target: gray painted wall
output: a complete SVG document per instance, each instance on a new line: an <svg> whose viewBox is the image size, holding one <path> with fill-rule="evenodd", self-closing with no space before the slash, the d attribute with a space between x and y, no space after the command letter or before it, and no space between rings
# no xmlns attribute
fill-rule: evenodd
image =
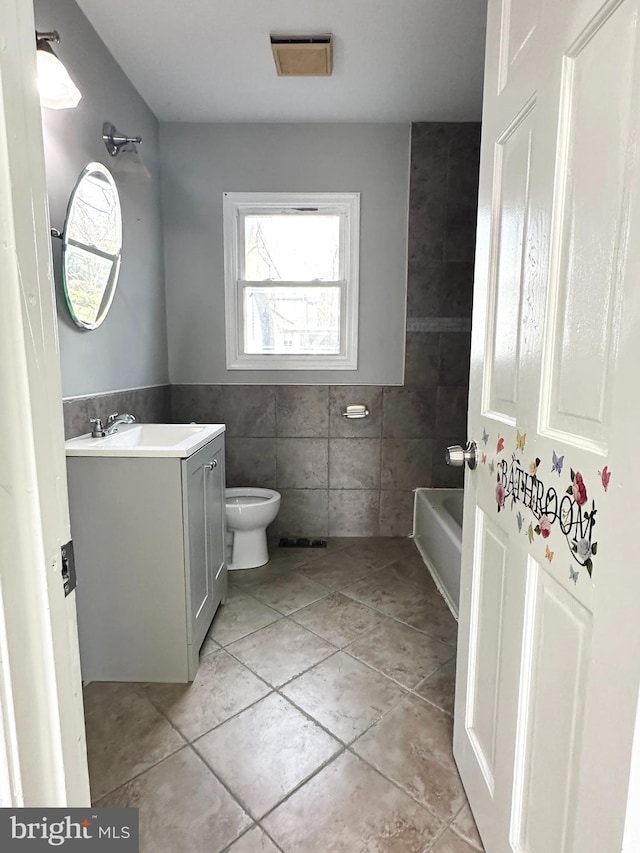
<svg viewBox="0 0 640 853"><path fill-rule="evenodd" d="M61 286L60 241L53 240L63 393L65 397L167 383L168 375L157 121L73 0L35 0L36 27L40 30L58 29L62 42L54 48L84 96L76 109L58 111L43 109L43 128L52 226L62 230L69 196L81 171L89 161L99 161L114 171L123 209L123 259L117 292L109 314L100 328L94 331L85 331L74 325L67 311ZM122 132L143 137L141 151L152 178L121 174L107 153L101 138L102 123L108 119Z"/></svg>
<svg viewBox="0 0 640 853"><path fill-rule="evenodd" d="M398 385L403 381L407 262L407 228L410 139L410 125L356 124L274 124L208 125L164 123L160 127L169 346L169 370L171 383L256 384L359 384ZM357 371L227 371L225 360L222 195L224 191L357 191L361 193L359 364Z"/></svg>

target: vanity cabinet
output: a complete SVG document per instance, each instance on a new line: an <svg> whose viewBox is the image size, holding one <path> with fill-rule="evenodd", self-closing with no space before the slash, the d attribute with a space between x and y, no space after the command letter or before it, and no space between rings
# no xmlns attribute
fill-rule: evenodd
<svg viewBox="0 0 640 853"><path fill-rule="evenodd" d="M225 541L225 487L224 446L221 438L213 441L183 461L182 480L183 504L183 528L185 540L185 558L189 569L187 573L187 615L192 646L199 650L226 588Z"/></svg>
<svg viewBox="0 0 640 853"><path fill-rule="evenodd" d="M201 646L219 604L226 597L224 432L184 458L173 456L67 456L71 523L77 575L78 627L83 680L104 681L188 682L196 676Z"/></svg>

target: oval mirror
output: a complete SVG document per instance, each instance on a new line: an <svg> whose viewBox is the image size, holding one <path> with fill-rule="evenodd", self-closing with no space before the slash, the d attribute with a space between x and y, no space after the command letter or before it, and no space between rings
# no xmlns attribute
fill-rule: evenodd
<svg viewBox="0 0 640 853"><path fill-rule="evenodd" d="M105 318L114 297L121 261L122 239L122 225L119 195L112 175L102 164L94 162L88 164L80 175L69 201L63 234L62 261L63 284L67 304L72 318L76 324L86 329L96 329Z"/></svg>

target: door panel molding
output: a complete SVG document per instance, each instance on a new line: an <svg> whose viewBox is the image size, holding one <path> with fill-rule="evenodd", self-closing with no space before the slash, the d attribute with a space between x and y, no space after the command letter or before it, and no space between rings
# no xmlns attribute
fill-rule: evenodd
<svg viewBox="0 0 640 853"><path fill-rule="evenodd" d="M577 776L582 728L581 719L587 675L587 656L590 648L591 616L538 562L529 556L527 563L527 581L524 616L514 774L512 814L510 832L512 846L516 853L566 853L573 848L571 839L577 795L572 782ZM565 689L560 693L553 687L561 683ZM544 743L537 735L544 731Z"/></svg>
<svg viewBox="0 0 640 853"><path fill-rule="evenodd" d="M616 1L607 3L595 18L590 21L563 57L552 233L552 246L546 318L543 380L541 384L540 432L603 457L607 453L612 384L621 318L621 281L624 277L628 226L629 190L636 158L632 127L637 124L638 58L637 3ZM624 110L624 120L616 120Z"/></svg>
<svg viewBox="0 0 640 853"><path fill-rule="evenodd" d="M506 586L505 578L507 561L508 539L505 533L488 519L486 514L478 508L476 514L473 582L470 628L469 664L467 674L467 694L466 729L490 795L494 795L498 701L500 686L500 665ZM487 619L487 614L493 608L493 619ZM483 690L477 689L481 683Z"/></svg>
<svg viewBox="0 0 640 853"><path fill-rule="evenodd" d="M521 57L525 52L537 28L540 16L540 0L503 0L502 7L502 22L501 29L502 35L500 51L498 79L498 96L507 84L510 72L518 65Z"/></svg>
<svg viewBox="0 0 640 853"><path fill-rule="evenodd" d="M528 222L529 218L529 193L532 147L531 117L536 103L534 95L523 106L495 142L493 176L490 261L488 283L488 316L486 346L488 368L485 372L483 392L483 413L510 426L515 426L518 395L518 380ZM516 276L519 284L517 292L511 286Z"/></svg>

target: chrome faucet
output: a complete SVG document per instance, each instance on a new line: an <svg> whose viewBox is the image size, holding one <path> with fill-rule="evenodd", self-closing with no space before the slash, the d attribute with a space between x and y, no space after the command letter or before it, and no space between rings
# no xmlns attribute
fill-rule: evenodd
<svg viewBox="0 0 640 853"><path fill-rule="evenodd" d="M136 418L131 414L125 413L120 415L116 412L108 416L106 427L104 427L101 418L94 418L89 421L93 426L91 436L95 438L100 438L108 436L116 432L120 424L130 424L135 422Z"/></svg>

